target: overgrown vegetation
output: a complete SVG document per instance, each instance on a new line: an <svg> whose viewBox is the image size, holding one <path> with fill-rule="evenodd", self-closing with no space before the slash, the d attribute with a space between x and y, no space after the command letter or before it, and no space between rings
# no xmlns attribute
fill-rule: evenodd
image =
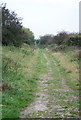
<svg viewBox="0 0 81 120"><path fill-rule="evenodd" d="M25 109L25 111L24 113L23 111L21 116L25 118L44 118L42 117L51 118L66 118L71 117L75 118L78 117L79 113L79 100L78 98L79 94L78 90L79 90L79 72L77 60L76 62L71 62L70 59L72 58L72 54L74 54L74 51L71 50L75 49L73 48L69 50L68 51L67 49L66 54L64 54L60 52L52 52L48 50L50 49L39 49L39 53L40 55L38 59L39 63L41 63L41 66L38 66L40 70L36 71L40 73L40 77L41 79L39 81L40 85L39 89L41 89L37 92L36 93L41 96L33 102L29 107ZM68 53L69 51L72 52L70 57ZM37 105L40 108L37 112ZM40 109L44 108L45 108L45 105L47 109L43 110ZM25 113L27 113L28 114L23 114Z"/></svg>
<svg viewBox="0 0 81 120"><path fill-rule="evenodd" d="M31 45L32 43L33 45L35 40L34 39L34 35L32 31L31 32L29 28L23 28L24 31L26 31L24 32L28 34L28 39L25 40L25 43Z"/></svg>
<svg viewBox="0 0 81 120"><path fill-rule="evenodd" d="M21 109L28 106L30 102L32 102L35 97L36 97L34 93L36 92L37 80L39 79L38 74L38 65L40 68L40 64L38 62L38 55L37 51L36 53L29 48L24 49L26 48L24 47L20 48L20 49L15 47L11 47L7 46L9 47L3 47L3 58L2 75L2 88L3 92L2 101L3 106L2 107L2 114L3 118L18 118Z"/></svg>
<svg viewBox="0 0 81 120"><path fill-rule="evenodd" d="M60 83L61 76L65 79L67 86L76 91L77 90L79 90L79 74L78 57L78 51L77 47L70 47L65 50L67 51L60 51L56 52L53 50L54 51L50 51L50 49L42 50L44 49L38 49L34 50L29 47L29 46L25 44L20 48L12 47L6 46L8 47L3 47L3 74L2 79L3 77L2 83L3 81L2 89L3 87L3 103L2 101L3 107L3 118L18 118L19 116L20 111L29 105L29 103L33 101L36 96L35 97L35 92L37 91L36 87L38 86L37 84L37 80L39 80L39 76L41 73L43 74L47 73L46 68L46 62L47 62L44 58L43 53L45 53L50 60L52 69L59 68L61 75L59 80L58 76L58 73L56 69L56 71L52 76L56 80L50 80L50 85L51 84L52 84L51 82L56 82L59 87L59 85L58 80ZM55 60L57 65L55 68L53 65ZM56 85L57 89L59 88ZM69 107L70 105L69 103L69 105L67 104ZM75 96L77 95L76 93ZM57 79L56 77L57 75Z"/></svg>
<svg viewBox="0 0 81 120"><path fill-rule="evenodd" d="M35 93L37 90L37 85L38 87L37 80L41 79L39 77L39 76L42 72L42 74L46 73L47 75L46 66L46 61L43 55L43 53L45 53L51 62L51 68L54 69L54 75L50 76L52 77L56 77L55 80L50 80L50 82L54 82L58 84L58 80L60 82L61 77L64 77L66 83L70 88L78 91L80 89L79 86L79 62L81 59L81 51L79 48L81 44L81 34L75 33L68 33L64 31L59 33L58 34L54 36L49 34L42 36L37 40L35 41L34 35L32 31L28 28L23 27L22 25L21 18L19 18L15 12L11 12L6 8L6 4L3 4L2 11L2 28L3 38L2 43L3 47L2 60L2 94L3 92L2 99L2 112L3 118L19 118L20 111L29 105L29 103L33 101L36 96ZM53 67L54 61L54 59L57 65L56 68L58 67L59 69L59 71L55 70L55 67ZM35 42L39 45L37 47L33 46ZM59 72L60 70L61 75L58 79L58 76ZM41 48L45 48L47 50L45 50ZM49 92L51 95L50 91Z"/></svg>
<svg viewBox="0 0 81 120"><path fill-rule="evenodd" d="M77 33L68 33L64 31L62 32L60 32L56 35L55 36L51 35L45 35L40 37L39 42L40 40L40 45L42 45L46 47L49 45L54 47L55 45L55 47L58 46L64 46L62 47L71 46L81 46L81 41L80 43L81 39L81 35Z"/></svg>
<svg viewBox="0 0 81 120"><path fill-rule="evenodd" d="M54 35L43 35L45 36L40 36L39 40L41 45L48 45L50 40L52 40L53 36Z"/></svg>
<svg viewBox="0 0 81 120"><path fill-rule="evenodd" d="M1 37L3 37L2 42L2 44L8 46L8 45L12 45L18 47L19 47L24 43L30 44L34 44L34 37L33 32L30 31L30 29L26 28L23 29L22 22L21 21L22 19L18 17L16 13L15 12L11 12L7 7L6 9L6 4L3 4L2 9L2 32L3 36Z"/></svg>

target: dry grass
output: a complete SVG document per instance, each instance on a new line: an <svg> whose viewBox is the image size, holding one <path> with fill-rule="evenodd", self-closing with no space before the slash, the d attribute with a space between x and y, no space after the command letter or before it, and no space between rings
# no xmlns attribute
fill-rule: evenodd
<svg viewBox="0 0 81 120"><path fill-rule="evenodd" d="M65 51L61 51L55 52L54 50L54 52L48 49L49 50L45 50L48 52L49 51L51 55L52 55L54 59L56 59L61 67L63 68L64 72L65 74L66 72L65 78L67 82L67 83L69 86L70 87L73 89L79 89L79 66L78 61L79 63L78 55L79 57L79 51L78 53L79 50L78 49L73 47L74 48L69 48L69 46L66 50L65 48ZM76 60L75 58L76 56Z"/></svg>
<svg viewBox="0 0 81 120"><path fill-rule="evenodd" d="M60 52L55 53L51 54L54 55L59 61L62 66L67 70L75 74L75 75L78 74L79 70L77 68L79 67L78 63L77 65L72 63L69 59Z"/></svg>

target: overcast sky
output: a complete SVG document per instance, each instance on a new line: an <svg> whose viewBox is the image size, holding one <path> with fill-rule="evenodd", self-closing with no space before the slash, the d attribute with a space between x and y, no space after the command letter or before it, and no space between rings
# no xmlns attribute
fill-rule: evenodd
<svg viewBox="0 0 81 120"><path fill-rule="evenodd" d="M79 0L2 0L2 3L7 3L7 7L12 11L15 11L18 15L18 16L23 18L22 22L24 27L30 28L31 32L32 30L34 34L36 38L37 38L42 35L47 34L54 34L54 35L61 31L65 31L74 32L79 32Z"/></svg>

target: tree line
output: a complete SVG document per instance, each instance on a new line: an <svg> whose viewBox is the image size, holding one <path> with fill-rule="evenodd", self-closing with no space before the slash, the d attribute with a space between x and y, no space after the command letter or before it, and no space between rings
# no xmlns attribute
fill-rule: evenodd
<svg viewBox="0 0 81 120"><path fill-rule="evenodd" d="M32 31L28 28L23 27L22 24L22 18L18 17L18 15L13 11L11 12L7 7L6 9L6 4L2 4L2 45L12 45L18 47L19 47L24 43L28 44L30 45L35 43L35 41L38 45L40 42L40 45L49 45L54 44L59 45L63 45L72 46L70 45L77 46L81 46L81 34L75 33L68 33L64 31L61 32L56 35L47 34L43 36L39 36L41 37L37 40L34 39L34 35Z"/></svg>
<svg viewBox="0 0 81 120"><path fill-rule="evenodd" d="M81 46L81 34L75 33L68 33L64 31L63 31L61 32L60 32L56 35L55 36L53 35L47 34L43 36L40 36L39 41L41 46L42 45L48 45L55 44L59 46L61 45L74 46Z"/></svg>
<svg viewBox="0 0 81 120"><path fill-rule="evenodd" d="M24 28L22 25L22 18L18 17L18 15L13 11L11 12L7 7L6 9L6 4L2 4L2 45L9 46L7 45L12 45L18 47L19 47L24 43L30 44L28 45L34 44L34 35L32 31L31 32L29 28Z"/></svg>

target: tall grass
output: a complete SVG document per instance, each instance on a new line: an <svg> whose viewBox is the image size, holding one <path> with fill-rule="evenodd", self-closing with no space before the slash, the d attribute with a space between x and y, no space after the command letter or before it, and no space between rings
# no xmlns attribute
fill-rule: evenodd
<svg viewBox="0 0 81 120"><path fill-rule="evenodd" d="M36 74L37 69L36 65L37 63L35 62L37 58L37 54L36 53L33 57L34 52L28 47L24 48L26 47L19 48L13 47L9 47L3 47L2 68L2 88L3 92L2 97L2 117L5 118L19 118L19 114L21 109L28 106L30 102L32 102L34 100L35 96L34 91L36 91L36 89L38 77Z"/></svg>

